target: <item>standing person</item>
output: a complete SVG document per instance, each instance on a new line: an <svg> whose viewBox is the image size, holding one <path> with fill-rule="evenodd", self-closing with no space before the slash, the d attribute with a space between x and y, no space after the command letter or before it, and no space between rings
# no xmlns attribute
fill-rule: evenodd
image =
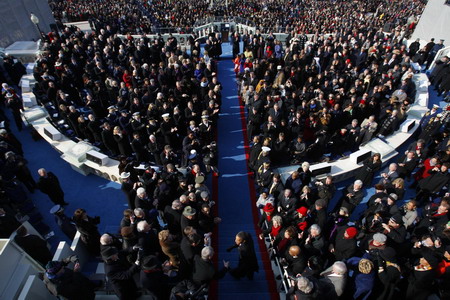
<svg viewBox="0 0 450 300"><path fill-rule="evenodd" d="M47 242L38 236L36 235L29 234L27 228L21 225L17 230L17 234L14 239L17 245L18 245L29 255L43 266L44 266L51 260L53 256L47 246Z"/></svg>
<svg viewBox="0 0 450 300"><path fill-rule="evenodd" d="M43 281L50 293L60 299L76 300L80 299L91 300L95 299L95 284L92 282L82 274L80 265L76 256L71 256L61 261L50 261L46 266ZM66 266L71 262L75 264L72 270Z"/></svg>
<svg viewBox="0 0 450 300"><path fill-rule="evenodd" d="M6 106L11 109L15 122L19 132L22 131L23 125L23 123L21 117L21 113L24 109L22 99L20 99L18 95L11 90L5 95L6 99Z"/></svg>
<svg viewBox="0 0 450 300"><path fill-rule="evenodd" d="M364 186L371 186L372 181L374 177L374 174L381 168L382 162L380 158L381 157L379 153L375 153L373 156L367 159L363 162L363 166L359 169L355 178L360 180L362 181Z"/></svg>
<svg viewBox="0 0 450 300"><path fill-rule="evenodd" d="M122 300L133 300L139 297L137 290L138 290L134 278L133 279L134 274L138 273L140 269L139 266L139 260L135 261L135 263L130 266L127 261L123 258L119 257L119 251L114 247L110 247L101 252L105 262L105 273L113 288L117 296Z"/></svg>
<svg viewBox="0 0 450 300"><path fill-rule="evenodd" d="M87 215L86 211L83 209L77 209L74 213L73 220L75 223L77 229L81 234L81 239L86 245L89 252L93 255L98 256L100 253L100 235L97 226L100 222L100 217L93 218Z"/></svg>
<svg viewBox="0 0 450 300"><path fill-rule="evenodd" d="M70 218L64 214L64 208L60 205L56 205L51 208L50 213L54 215L55 216L55 220L57 224L61 229L66 236L71 240L73 240L76 234L77 230L77 229L74 222L73 222L71 218Z"/></svg>
<svg viewBox="0 0 450 300"><path fill-rule="evenodd" d="M235 244L226 250L229 252L234 248L238 248L239 254L239 259L238 266L235 268L230 270L230 273L234 278L239 279L246 276L251 280L253 279L254 272L258 272L259 268L254 247L253 240L250 234L242 231L236 235L235 240Z"/></svg>
<svg viewBox="0 0 450 300"><path fill-rule="evenodd" d="M238 32L235 32L233 36L232 35L233 54L233 58L235 58L240 52L240 37Z"/></svg>
<svg viewBox="0 0 450 300"><path fill-rule="evenodd" d="M51 172L47 172L44 168L38 170L39 177L40 176L38 180L37 185L41 192L47 194L52 202L56 205L68 205L68 203L64 201L64 193L61 187L58 179L56 175Z"/></svg>

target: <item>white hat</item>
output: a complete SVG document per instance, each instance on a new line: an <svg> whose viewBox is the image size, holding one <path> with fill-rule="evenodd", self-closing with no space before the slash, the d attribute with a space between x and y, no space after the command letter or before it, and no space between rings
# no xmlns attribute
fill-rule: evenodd
<svg viewBox="0 0 450 300"><path fill-rule="evenodd" d="M53 214L54 214L64 209L63 208L61 205L55 205L50 209L50 213Z"/></svg>
<svg viewBox="0 0 450 300"><path fill-rule="evenodd" d="M107 109L109 110L116 109L116 107L114 106L109 106Z"/></svg>
<svg viewBox="0 0 450 300"><path fill-rule="evenodd" d="M166 114L162 114L162 118L169 118L170 114L168 113L164 113Z"/></svg>
<svg viewBox="0 0 450 300"><path fill-rule="evenodd" d="M433 104L433 108L439 108L440 106L436 104Z"/></svg>
<svg viewBox="0 0 450 300"><path fill-rule="evenodd" d="M120 175L120 176L122 179L126 179L130 177L130 172L122 172Z"/></svg>
<svg viewBox="0 0 450 300"><path fill-rule="evenodd" d="M138 116L141 114L138 112L134 112L136 113L133 113L132 117L133 115L133 117Z"/></svg>
<svg viewBox="0 0 450 300"><path fill-rule="evenodd" d="M271 150L271 148L264 146L261 148L263 152L270 152Z"/></svg>
<svg viewBox="0 0 450 300"><path fill-rule="evenodd" d="M194 149L193 148L190 152L190 154L188 158L191 159L195 158L197 155L197 151Z"/></svg>
<svg viewBox="0 0 450 300"><path fill-rule="evenodd" d="M201 118L203 119L207 119L210 117L207 115L202 115Z"/></svg>
<svg viewBox="0 0 450 300"><path fill-rule="evenodd" d="M281 64L280 66L279 64L277 67L277 70L281 70L282 68Z"/></svg>
<svg viewBox="0 0 450 300"><path fill-rule="evenodd" d="M439 118L442 118L444 116L440 113L439 112L436 116Z"/></svg>

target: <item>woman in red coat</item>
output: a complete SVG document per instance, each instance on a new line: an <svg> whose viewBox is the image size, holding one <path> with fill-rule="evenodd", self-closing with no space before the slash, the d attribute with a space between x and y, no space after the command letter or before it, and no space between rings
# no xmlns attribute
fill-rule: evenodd
<svg viewBox="0 0 450 300"><path fill-rule="evenodd" d="M126 87L131 87L132 85L132 76L130 75L128 70L125 70L123 75L122 78L126 85Z"/></svg>

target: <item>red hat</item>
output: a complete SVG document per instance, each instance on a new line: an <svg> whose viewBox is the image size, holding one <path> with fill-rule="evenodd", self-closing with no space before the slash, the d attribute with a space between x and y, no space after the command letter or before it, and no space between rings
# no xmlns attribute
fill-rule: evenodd
<svg viewBox="0 0 450 300"><path fill-rule="evenodd" d="M273 205L271 203L267 203L264 207L263 210L264 212L268 212L272 213L275 209Z"/></svg>
<svg viewBox="0 0 450 300"><path fill-rule="evenodd" d="M301 214L303 215L301 216L306 216L308 209L305 207L301 207L296 210L296 211Z"/></svg>
<svg viewBox="0 0 450 300"><path fill-rule="evenodd" d="M351 227L347 228L345 232L347 233L348 237L348 239L351 239L355 237L356 236L358 232L356 228L354 227Z"/></svg>

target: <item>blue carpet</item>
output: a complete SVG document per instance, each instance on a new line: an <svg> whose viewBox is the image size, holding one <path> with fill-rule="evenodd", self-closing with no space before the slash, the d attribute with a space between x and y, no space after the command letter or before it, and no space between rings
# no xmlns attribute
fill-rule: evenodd
<svg viewBox="0 0 450 300"><path fill-rule="evenodd" d="M224 250L234 244L235 235L240 231L246 231L252 235L257 253L260 270L251 282L247 279L236 280L228 274L219 282L218 289L219 299L223 300L232 299L245 299L249 297L255 299L270 299L269 290L265 272L271 272L271 270L265 270L261 253L264 249L260 249L258 244L253 221L252 209L253 201L250 197L250 193L245 155L240 109L237 89L229 45L223 44L225 56L218 64L219 81L223 84L222 99L222 108L218 126L218 141L220 158L219 165L220 176L218 180L218 211L222 221L218 229L218 259L220 268L223 260L230 261L231 267L236 267L238 259L238 254L236 249L229 253Z"/></svg>

